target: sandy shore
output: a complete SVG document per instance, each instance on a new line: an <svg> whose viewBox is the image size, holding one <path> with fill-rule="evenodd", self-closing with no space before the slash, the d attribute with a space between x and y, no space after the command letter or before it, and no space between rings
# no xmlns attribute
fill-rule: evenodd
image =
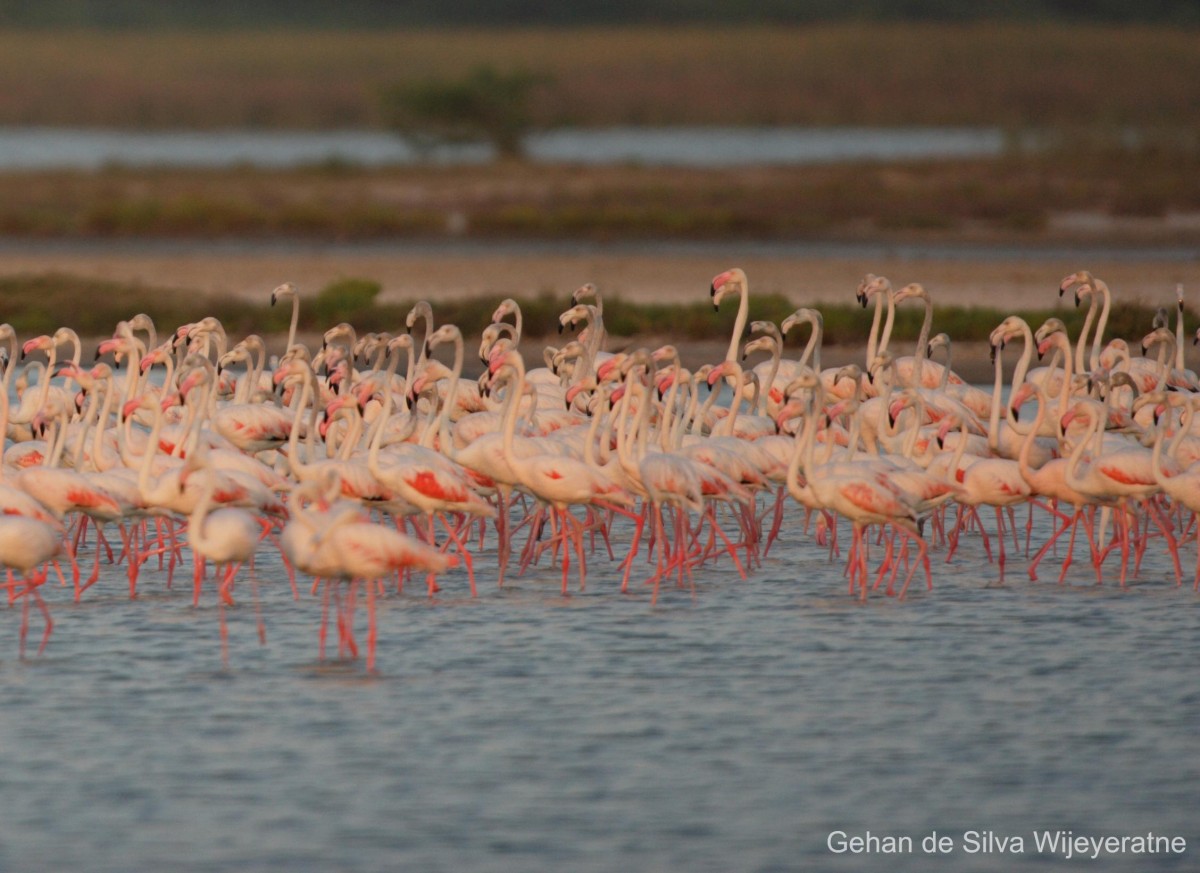
<svg viewBox="0 0 1200 873"><path fill-rule="evenodd" d="M531 246L395 247L312 246L256 247L246 250L217 246L126 246L112 245L10 247L0 252L0 275L55 272L208 293L266 297L276 285L288 280L313 293L336 279L355 277L379 280L386 300L524 296L547 292L565 295L586 281L594 282L606 293L643 301L678 302L705 298L712 275L735 265L746 270L754 292L785 294L798 305L851 301L860 278L867 272L888 276L897 286L916 280L924 284L937 303L1007 308L1044 307L1057 302L1056 288L1063 275L1085 267L1106 280L1119 300L1172 303L1176 284L1200 288L1200 254L1186 251L1142 257L1121 254L1110 259L1064 252L1025 259L1011 252L913 257L864 246L862 254L819 256L783 254L730 244L653 252L597 246Z"/></svg>
<svg viewBox="0 0 1200 873"><path fill-rule="evenodd" d="M548 292L565 296L585 281L593 281L606 293L640 301L683 302L705 299L712 276L735 265L746 270L754 292L786 294L797 306L851 301L859 280L867 271L887 276L897 285L919 280L939 304L984 305L1004 310L1072 305L1059 299L1056 286L1065 274L1085 267L1108 282L1118 299L1166 305L1173 303L1176 284L1200 290L1200 259L1188 251L1131 256L1127 251L1111 258L1039 252L1027 259L1008 251L910 257L870 246L825 257L726 243L711 247L671 247L652 252L629 247L575 246L311 246L250 247L116 244L10 247L0 251L0 275L56 272L205 293L265 298L278 283L291 280L304 292L314 293L332 281L352 276L380 281L384 300L445 300L453 298L525 296ZM986 346L954 348L954 365L969 378L987 379ZM723 357L720 347L702 344L689 351L692 362ZM859 359L860 351L850 348L829 351L827 364Z"/></svg>

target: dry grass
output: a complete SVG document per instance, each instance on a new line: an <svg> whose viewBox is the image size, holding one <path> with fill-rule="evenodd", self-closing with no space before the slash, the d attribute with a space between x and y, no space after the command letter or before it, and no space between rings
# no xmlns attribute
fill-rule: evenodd
<svg viewBox="0 0 1200 873"><path fill-rule="evenodd" d="M551 75L554 83L539 95L535 114L540 125L685 124L995 124L1017 129L1030 126L1099 127L1120 125L1195 128L1200 95L1200 32L1175 28L996 24L958 25L842 24L792 28L558 29L350 32L192 32L180 33L0 32L0 123L181 127L354 127L380 124L378 93L383 86L426 77L455 77L484 62L502 69L524 68Z"/></svg>
<svg viewBox="0 0 1200 873"><path fill-rule="evenodd" d="M987 160L801 167L766 167L703 171L617 167L585 168L508 163L459 168L319 169L274 172L239 170L128 170L0 174L0 234L35 237L279 237L352 240L465 236L474 238L675 239L953 236L957 238L1030 240L1060 233L1052 219L1062 213L1085 212L1120 218L1200 213L1200 153L1155 149L1131 152L1079 148L1044 155ZM1160 220L1147 226L1140 242L1194 240L1197 231L1185 222L1173 230ZM1111 232L1129 238L1129 227L1114 223Z"/></svg>

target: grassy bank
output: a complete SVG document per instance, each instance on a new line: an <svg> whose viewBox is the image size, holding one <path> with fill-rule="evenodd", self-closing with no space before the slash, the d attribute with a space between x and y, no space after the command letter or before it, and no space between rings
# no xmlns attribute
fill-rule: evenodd
<svg viewBox="0 0 1200 873"><path fill-rule="evenodd" d="M151 315L162 331L212 315L220 319L233 340L252 332L273 336L286 332L292 310L236 299L84 279L64 274L0 277L0 295L5 301L6 319L23 339L68 325L84 336L101 337L111 334L117 322L141 311ZM716 313L708 302L685 305L648 304L617 298L605 301L605 326L617 342L698 342L728 340L735 320L737 304L729 302ZM401 332L412 303L376 304L379 285L368 279L350 279L330 285L301 302L300 329L312 335L344 320L360 331ZM985 342L989 334L1010 312L990 307L938 306L935 311L934 332L946 331L957 342ZM872 313L854 305L822 305L826 344L856 347L866 341ZM434 303L436 322L458 324L471 342L489 322L499 300L491 297ZM558 316L570 304L565 294L560 297L545 295L520 300L526 337L558 340ZM1149 331L1154 310L1139 304L1114 305L1106 334L1136 342ZM751 299L750 318L781 322L797 305L782 295L759 295ZM1073 336L1078 332L1085 314L1081 309L1031 310L1017 312L1035 328L1053 314L1066 322ZM899 342L911 341L917 337L923 316L922 307L910 305L898 309L894 336ZM789 343L801 348L809 333L805 327ZM1196 314L1188 311L1187 323L1196 324Z"/></svg>
<svg viewBox="0 0 1200 873"><path fill-rule="evenodd" d="M1200 153L1155 146L1131 152L1080 142L1068 150L987 160L696 170L620 166L588 168L501 163L486 166L364 169L336 166L289 171L108 169L98 172L0 173L0 234L10 236L88 238L140 237L291 238L351 240L467 238L674 239L953 236L957 239L1111 237L1114 241L1154 235L1163 242L1195 240L1197 228L1186 223L1124 221L1200 213ZM1126 224L1073 227L1057 218L1074 213L1088 213Z"/></svg>
<svg viewBox="0 0 1200 873"><path fill-rule="evenodd" d="M1106 127L1196 127L1195 107L1200 104L1200 31L1170 27L976 23L959 25L854 23L795 27L627 28L354 31L0 32L0 124L117 126L331 128L381 126L380 90L397 82L458 77L480 64L545 74L549 83L537 93L533 111L536 126L645 124L824 125L976 124L1071 129Z"/></svg>

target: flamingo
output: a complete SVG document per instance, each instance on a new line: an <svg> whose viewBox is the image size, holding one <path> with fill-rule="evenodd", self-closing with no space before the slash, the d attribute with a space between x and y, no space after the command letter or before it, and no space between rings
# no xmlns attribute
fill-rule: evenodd
<svg viewBox="0 0 1200 873"><path fill-rule="evenodd" d="M0 519L0 564L6 569L10 604L18 597L25 596L20 636L20 655L24 657L30 598L35 602L45 619L45 627L37 654L42 655L53 629L53 622L48 608L38 590L48 577L45 565L66 549L59 532L52 524L23 516L3 515ZM18 592L13 570L23 573L22 590Z"/></svg>

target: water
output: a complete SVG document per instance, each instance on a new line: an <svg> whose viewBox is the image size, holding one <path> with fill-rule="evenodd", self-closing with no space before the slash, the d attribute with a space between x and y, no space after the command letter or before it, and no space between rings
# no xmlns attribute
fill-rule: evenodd
<svg viewBox="0 0 1200 873"><path fill-rule="evenodd" d="M863 605L847 595L840 567L804 534L798 511L764 565L743 582L727 561L698 573L696 592L665 585L657 607L642 586L624 597L603 548L591 559L588 589L563 599L557 570L545 566L496 589L493 549L479 553L479 597L452 571L432 602L419 581L380 602L379 676L366 676L361 661L316 658L320 603L304 583L293 601L278 556L264 549L257 573L267 644L257 643L252 587L240 580L230 618L230 667L222 670L213 589L194 610L185 568L170 591L154 564L147 565L137 602L128 601L124 579L109 570L76 607L65 589L46 585L57 625L44 657L17 660L17 610L0 619L0 755L0 869L572 871L995 870L1068 866L1035 855L1031 830L1065 828L1089 835L1164 833L1188 838L1185 856L1108 858L1104 870L1194 870L1200 835L1194 815L1200 793L1197 601L1189 585L1178 588L1153 544L1135 586L1096 585L1086 569L1072 572L1067 585L1029 582L1015 559L1003 584L972 536L949 566L935 553L933 592L917 584L904 602L878 594ZM950 858L834 856L825 848L829 831L953 835L960 848ZM1024 856L963 855L960 834L970 828L1026 838ZM360 606L355 627L365 643L365 612Z"/></svg>
<svg viewBox="0 0 1200 873"><path fill-rule="evenodd" d="M527 137L527 156L537 162L599 165L624 162L656 166L714 167L765 164L807 164L840 161L985 157L998 155L1013 144L998 128L691 128L621 128L594 130L555 130ZM441 164L480 164L494 159L494 152L485 144L442 145L422 155L394 134L383 131L138 131L80 128L0 127L0 170L97 169L114 163L127 166L222 167L241 165L280 168L336 162L367 166L410 164L422 159Z"/></svg>

